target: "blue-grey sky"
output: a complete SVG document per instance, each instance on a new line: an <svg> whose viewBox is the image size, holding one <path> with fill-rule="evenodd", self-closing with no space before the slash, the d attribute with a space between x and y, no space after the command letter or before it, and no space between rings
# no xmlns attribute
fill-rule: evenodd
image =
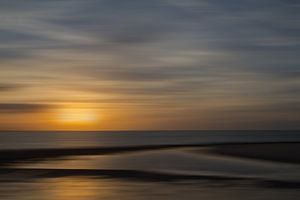
<svg viewBox="0 0 300 200"><path fill-rule="evenodd" d="M80 128L95 129L300 129L299 87L300 63L300 2L296 0L117 0L11 0L0 2L0 111L0 129L73 129L71 125L61 124L55 114L67 107L84 113L84 109L92 110L100 116L96 124L86 124Z"/></svg>

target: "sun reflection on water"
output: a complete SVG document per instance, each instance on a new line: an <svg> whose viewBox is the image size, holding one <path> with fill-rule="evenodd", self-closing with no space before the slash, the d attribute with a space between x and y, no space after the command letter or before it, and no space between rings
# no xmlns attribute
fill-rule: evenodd
<svg viewBox="0 0 300 200"><path fill-rule="evenodd" d="M110 196L114 193L113 190L114 187L107 181L103 182L96 179L84 177L66 177L64 178L58 178L47 180L47 187L44 191L44 196L46 200L86 200L101 199Z"/></svg>

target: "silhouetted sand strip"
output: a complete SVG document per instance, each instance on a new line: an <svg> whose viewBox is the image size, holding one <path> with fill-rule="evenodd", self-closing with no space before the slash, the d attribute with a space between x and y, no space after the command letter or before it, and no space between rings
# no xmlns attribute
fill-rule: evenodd
<svg viewBox="0 0 300 200"><path fill-rule="evenodd" d="M300 158L298 148L300 143L288 142L274 143L231 143L209 144L195 144L161 145L151 145L135 146L113 147L100 147L78 148L45 149L34 149L12 150L0 150L0 166L2 166L16 162L31 161L36 161L53 158L57 158L67 156L94 155L116 154L123 153L135 152L140 151L146 151L168 149L174 148L197 147L215 147L212 151L216 153L229 155L236 156L242 156L260 159L272 160L279 161L284 161L296 163L300 163ZM264 150L269 149L267 154ZM269 146L265 148L265 146ZM274 148L270 147L274 146Z"/></svg>
<svg viewBox="0 0 300 200"><path fill-rule="evenodd" d="M99 155L116 154L134 152L141 151L145 151L165 149L183 147L196 147L201 145L192 145L189 144L185 145L152 145L134 146L112 147L89 147L77 148L43 149L37 149L3 150L0 151L0 166L16 162L29 161L37 161L46 159L63 157L68 156L92 155Z"/></svg>
<svg viewBox="0 0 300 200"><path fill-rule="evenodd" d="M156 181L165 181L188 180L200 180L198 179L205 180L246 180L248 179L238 177L216 176L192 175L176 174L156 172L144 171L138 170L116 169L51 169L29 168L0 168L0 174L7 174L12 173L10 174L18 173L18 175L23 174L29 175L31 174L33 178L52 178L74 176L82 176L99 177L106 178L104 177L113 178L122 178L135 180Z"/></svg>
<svg viewBox="0 0 300 200"><path fill-rule="evenodd" d="M99 178L120 179L124 179L128 181L161 182L189 181L195 181L201 184L217 183L220 184L221 182L223 187L226 187L226 184L231 187L233 183L239 185L242 184L253 184L259 187L282 188L300 188L300 182L292 181L273 180L269 180L247 177L214 176L208 175L191 175L166 173L145 171L135 170L124 170L120 169L116 170L106 169L41 169L30 169L6 168L2 168L0 171L0 182L5 182L12 181L16 182L25 180L28 181L36 179L58 178L71 177L82 177Z"/></svg>

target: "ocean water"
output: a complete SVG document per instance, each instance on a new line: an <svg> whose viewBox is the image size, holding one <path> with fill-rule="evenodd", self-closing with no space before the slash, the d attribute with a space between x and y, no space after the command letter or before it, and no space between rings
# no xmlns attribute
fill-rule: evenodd
<svg viewBox="0 0 300 200"><path fill-rule="evenodd" d="M127 199L204 199L208 200L215 199L300 199L300 174L299 153L300 131L130 131L108 132L23 132L0 132L0 199L7 200L46 200L51 199L60 200Z"/></svg>
<svg viewBox="0 0 300 200"><path fill-rule="evenodd" d="M87 132L79 132L81 131L73 132L51 132L53 131L45 132L25 132L19 131L17 132L0 132L0 149L25 149L42 148L81 147L98 146L102 147L113 146L147 145L168 144L211 144L239 142L241 143L246 142L273 142L300 141L300 131L109 131Z"/></svg>

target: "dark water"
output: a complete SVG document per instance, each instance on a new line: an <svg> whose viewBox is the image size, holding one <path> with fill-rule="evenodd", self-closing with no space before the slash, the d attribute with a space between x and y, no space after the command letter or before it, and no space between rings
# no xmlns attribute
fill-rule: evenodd
<svg viewBox="0 0 300 200"><path fill-rule="evenodd" d="M68 200L119 199L259 199L300 199L300 168L297 149L300 139L300 133L296 131L177 131L159 132L154 132L4 132L0 133L1 162L0 167L0 200L42 199ZM246 156L238 156L216 153L215 148L219 148L220 144L226 144L228 149L234 144L239 144L237 151L248 149L252 143L273 143L266 148L265 144L258 145L256 155L250 158ZM261 159L257 154L270 154L270 148L275 154L294 155L295 160L284 162L274 159Z"/></svg>
<svg viewBox="0 0 300 200"><path fill-rule="evenodd" d="M164 144L214 144L226 142L272 142L277 141L281 142L286 141L300 141L300 131L122 131L108 132L102 131L104 132L0 132L0 149L50 148L73 147L104 146L120 146L141 145Z"/></svg>

